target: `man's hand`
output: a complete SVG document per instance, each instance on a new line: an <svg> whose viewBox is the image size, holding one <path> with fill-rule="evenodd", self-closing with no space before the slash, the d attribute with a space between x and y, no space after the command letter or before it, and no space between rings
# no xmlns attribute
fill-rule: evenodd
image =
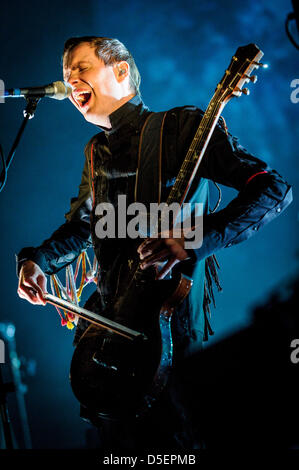
<svg viewBox="0 0 299 470"><path fill-rule="evenodd" d="M171 232L170 234L173 238L159 238L162 234L160 233L158 238L148 238L138 247L137 251L139 254L142 261L140 268L145 269L152 265L156 266L163 261L168 260L164 267L157 273L156 279L163 279L174 266L181 261L186 259L189 257L184 248L184 237L181 231L175 230L175 233Z"/></svg>
<svg viewBox="0 0 299 470"><path fill-rule="evenodd" d="M29 260L24 262L21 268L19 278L18 290L17 290L19 297L28 300L30 303L40 305L45 305L46 301L44 298L43 294L47 292L46 289L47 280L45 275L38 265L32 261Z"/></svg>

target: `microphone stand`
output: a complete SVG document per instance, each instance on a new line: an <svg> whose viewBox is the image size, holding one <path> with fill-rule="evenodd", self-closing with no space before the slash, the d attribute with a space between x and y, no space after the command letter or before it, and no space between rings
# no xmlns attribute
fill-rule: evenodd
<svg viewBox="0 0 299 470"><path fill-rule="evenodd" d="M21 371L21 362L18 356L16 348L16 344L15 335L10 334L9 338L7 334L7 339L9 354L11 370L13 379L14 389L16 397L23 437L23 443L25 449L32 449L32 445L27 413L26 409L25 398L25 394L27 391L26 385L22 382Z"/></svg>
<svg viewBox="0 0 299 470"><path fill-rule="evenodd" d="M6 161L6 163L4 159L3 160L4 167L1 173L0 180L0 193L5 185L7 177L7 172L11 164L15 154L16 150L28 121L28 120L33 118L35 114L36 109L40 99L39 97L26 97L27 105L23 112L24 115L24 119L19 130L14 142L12 146Z"/></svg>
<svg viewBox="0 0 299 470"><path fill-rule="evenodd" d="M27 104L25 109L23 111L24 118L10 151L6 161L6 163L2 154L3 163L4 167L1 173L0 180L0 193L3 189L7 179L7 173L14 157L15 153L24 131L28 120L33 118L40 99L39 97L26 97ZM15 391L15 387L13 383L4 384L3 380L1 367L0 363L0 415L3 427L4 439L5 439L6 449L13 449L13 442L11 424L8 412L6 398L6 394L9 392ZM27 433L27 439L25 438L26 443L31 443ZM1 146L0 148L2 153Z"/></svg>
<svg viewBox="0 0 299 470"><path fill-rule="evenodd" d="M11 424L8 412L6 397L7 393L15 390L14 383L4 383L3 381L1 363L0 365L0 412L3 429L4 437L5 441L6 449L10 449L10 450L14 448L13 443Z"/></svg>

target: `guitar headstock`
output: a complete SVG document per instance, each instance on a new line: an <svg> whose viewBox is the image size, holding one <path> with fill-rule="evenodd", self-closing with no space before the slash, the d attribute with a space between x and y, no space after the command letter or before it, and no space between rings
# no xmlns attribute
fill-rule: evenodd
<svg viewBox="0 0 299 470"><path fill-rule="evenodd" d="M247 95L249 94L249 88L243 88L244 84L249 82L255 83L257 79L257 75L250 75L254 70L262 67L266 68L268 65L260 63L260 60L264 54L255 44L251 44L238 48L229 65L222 79L217 86L216 91L219 94L218 99L224 103L225 103L233 97L235 96L240 97L243 93Z"/></svg>

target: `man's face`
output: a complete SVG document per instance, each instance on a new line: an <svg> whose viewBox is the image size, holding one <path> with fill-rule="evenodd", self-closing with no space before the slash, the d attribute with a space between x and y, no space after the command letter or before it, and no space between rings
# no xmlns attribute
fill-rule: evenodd
<svg viewBox="0 0 299 470"><path fill-rule="evenodd" d="M116 78L116 65L106 66L102 60L96 55L95 50L89 43L82 43L75 47L68 55L67 62L64 59L63 70L64 80L72 86L73 90L70 99L73 104L83 115L88 122L99 125L105 123L107 117L115 108L115 104L120 98L120 91L118 82Z"/></svg>

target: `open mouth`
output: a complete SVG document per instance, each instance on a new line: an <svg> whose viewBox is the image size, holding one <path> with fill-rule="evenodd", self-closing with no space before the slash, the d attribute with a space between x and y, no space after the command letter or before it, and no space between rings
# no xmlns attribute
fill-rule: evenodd
<svg viewBox="0 0 299 470"><path fill-rule="evenodd" d="M80 91L82 92L74 93L73 96L74 98L79 107L82 108L86 106L90 100L91 96L91 92L85 91Z"/></svg>

